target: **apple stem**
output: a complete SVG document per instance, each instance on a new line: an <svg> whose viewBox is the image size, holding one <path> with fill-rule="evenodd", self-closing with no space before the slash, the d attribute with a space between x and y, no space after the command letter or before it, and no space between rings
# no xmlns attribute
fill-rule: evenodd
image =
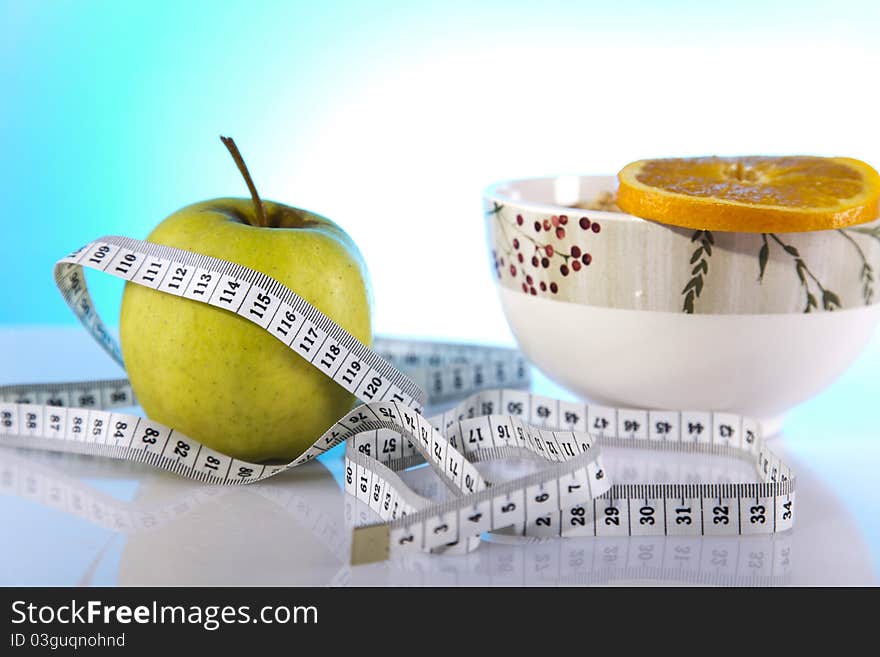
<svg viewBox="0 0 880 657"><path fill-rule="evenodd" d="M236 164L246 183L250 192L256 212L257 225L261 227L271 227L263 204L260 198L245 162L237 146L232 138L220 135L220 139L227 148Z"/></svg>

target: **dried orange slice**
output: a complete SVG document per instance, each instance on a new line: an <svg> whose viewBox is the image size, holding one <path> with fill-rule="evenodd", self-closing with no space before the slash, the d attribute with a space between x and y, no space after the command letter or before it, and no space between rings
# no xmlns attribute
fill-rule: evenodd
<svg viewBox="0 0 880 657"><path fill-rule="evenodd" d="M627 165L618 174L617 204L624 212L671 225L706 230L746 232L793 232L834 229L874 220L878 217L878 199L880 195L880 176L870 165L856 159L803 156L747 156L743 157L708 157L642 160Z"/></svg>

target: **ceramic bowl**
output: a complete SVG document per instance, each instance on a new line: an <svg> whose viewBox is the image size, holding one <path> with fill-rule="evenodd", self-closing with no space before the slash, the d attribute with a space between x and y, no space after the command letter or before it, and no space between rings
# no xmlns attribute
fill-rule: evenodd
<svg viewBox="0 0 880 657"><path fill-rule="evenodd" d="M775 430L784 412L822 390L847 369L871 337L880 316L877 274L880 267L880 221L839 230L772 234L698 231L668 226L607 209L593 210L616 191L615 177L565 176L502 182L487 188L483 197L490 258L505 316L522 351L547 376L579 395L598 403L642 408L729 411L762 419L766 433Z"/></svg>

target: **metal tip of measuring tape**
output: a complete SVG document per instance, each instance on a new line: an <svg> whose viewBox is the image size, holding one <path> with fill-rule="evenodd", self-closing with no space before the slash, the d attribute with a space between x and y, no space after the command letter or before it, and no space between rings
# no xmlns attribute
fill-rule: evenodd
<svg viewBox="0 0 880 657"><path fill-rule="evenodd" d="M386 523L377 525L368 525L354 528L352 535L350 562L352 566L385 561L390 557L390 527Z"/></svg>

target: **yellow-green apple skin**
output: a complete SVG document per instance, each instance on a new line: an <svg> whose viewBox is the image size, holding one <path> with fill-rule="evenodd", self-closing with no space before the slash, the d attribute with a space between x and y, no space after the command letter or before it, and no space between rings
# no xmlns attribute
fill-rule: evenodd
<svg viewBox="0 0 880 657"><path fill-rule="evenodd" d="M353 405L353 396L265 330L234 313L128 282L124 290L120 319L120 339L126 369L136 396L148 417L228 455L253 462L295 459ZM169 216L152 231L147 241L211 256L255 269L285 284L369 347L372 341L370 289L365 264L353 241L334 222L314 214L264 200L267 215L277 228L258 227L248 223L257 215L252 200L225 198L190 205Z"/></svg>

